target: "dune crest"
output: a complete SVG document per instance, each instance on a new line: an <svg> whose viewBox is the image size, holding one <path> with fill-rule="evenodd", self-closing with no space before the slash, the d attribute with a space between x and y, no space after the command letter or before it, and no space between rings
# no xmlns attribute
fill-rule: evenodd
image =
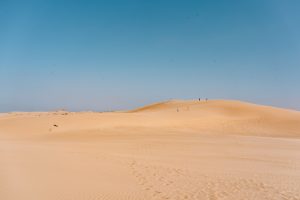
<svg viewBox="0 0 300 200"><path fill-rule="evenodd" d="M12 136L17 134L19 138L21 133L23 136L38 135L36 136L51 135L61 133L84 131L92 132L119 131L126 130L125 133L130 129L134 132L140 130L155 129L174 130L178 131L183 130L200 134L246 135L263 136L292 137L300 137L300 112L290 110L258 105L254 104L237 101L221 100L213 100L205 101L189 100L185 101L179 100L173 100L171 101L163 102L150 105L126 112L97 113L89 112L82 112L78 113L61 111L60 112L36 113L14 113L0 117L0 129Z"/></svg>

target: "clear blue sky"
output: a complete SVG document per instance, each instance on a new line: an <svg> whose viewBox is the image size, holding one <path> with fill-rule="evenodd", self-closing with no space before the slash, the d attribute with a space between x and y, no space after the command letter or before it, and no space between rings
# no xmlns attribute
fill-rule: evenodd
<svg viewBox="0 0 300 200"><path fill-rule="evenodd" d="M152 102L174 98L190 98L207 97L211 99L236 99L300 110L300 0L250 0L246 1L234 0L213 1L154 0L111 0L103 1L49 0L29 1L0 0L0 112L17 111L51 110L61 108L72 110L107 110L131 108Z"/></svg>

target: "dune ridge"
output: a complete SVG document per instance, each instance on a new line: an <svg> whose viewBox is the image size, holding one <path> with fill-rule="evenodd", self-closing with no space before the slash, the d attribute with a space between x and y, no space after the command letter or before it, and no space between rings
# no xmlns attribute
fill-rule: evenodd
<svg viewBox="0 0 300 200"><path fill-rule="evenodd" d="M138 129L150 129L157 128L173 130L185 130L190 132L220 134L268 136L287 137L300 137L300 112L284 109L247 103L238 101L220 100L199 101L195 100L173 100L171 101L163 102L124 112L110 112L106 113L84 112L77 113L64 111L54 112L18 113L13 113L0 117L0 128L7 133L11 132L13 135L19 133L24 134L24 130L29 130L29 134L44 135L48 135L52 133L74 132L80 130L95 131L103 129L113 131L117 129L122 132L122 128L127 131L129 129L135 130Z"/></svg>

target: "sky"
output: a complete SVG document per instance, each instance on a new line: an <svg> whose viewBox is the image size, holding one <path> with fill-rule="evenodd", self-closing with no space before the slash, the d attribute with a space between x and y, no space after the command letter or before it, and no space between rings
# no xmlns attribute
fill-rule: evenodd
<svg viewBox="0 0 300 200"><path fill-rule="evenodd" d="M29 0L25 1L7 0L0 0L0 112L19 111L45 111L65 108L72 111L81 111L85 110L104 111L135 108L149 103L171 99L189 99L198 98L221 99L234 99L256 103L300 110L300 0L253 0L249 1L231 0L185 0L108 0L104 1L74 0Z"/></svg>

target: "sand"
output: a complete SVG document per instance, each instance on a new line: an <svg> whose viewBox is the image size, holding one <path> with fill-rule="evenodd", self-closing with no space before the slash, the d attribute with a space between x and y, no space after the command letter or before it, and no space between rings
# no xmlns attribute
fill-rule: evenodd
<svg viewBox="0 0 300 200"><path fill-rule="evenodd" d="M102 113L88 112L70 112L10 113L0 116L0 200L64 200L165 199L279 199L300 199L300 112L236 101L221 100L199 101L183 101L176 100L155 104L131 111Z"/></svg>

